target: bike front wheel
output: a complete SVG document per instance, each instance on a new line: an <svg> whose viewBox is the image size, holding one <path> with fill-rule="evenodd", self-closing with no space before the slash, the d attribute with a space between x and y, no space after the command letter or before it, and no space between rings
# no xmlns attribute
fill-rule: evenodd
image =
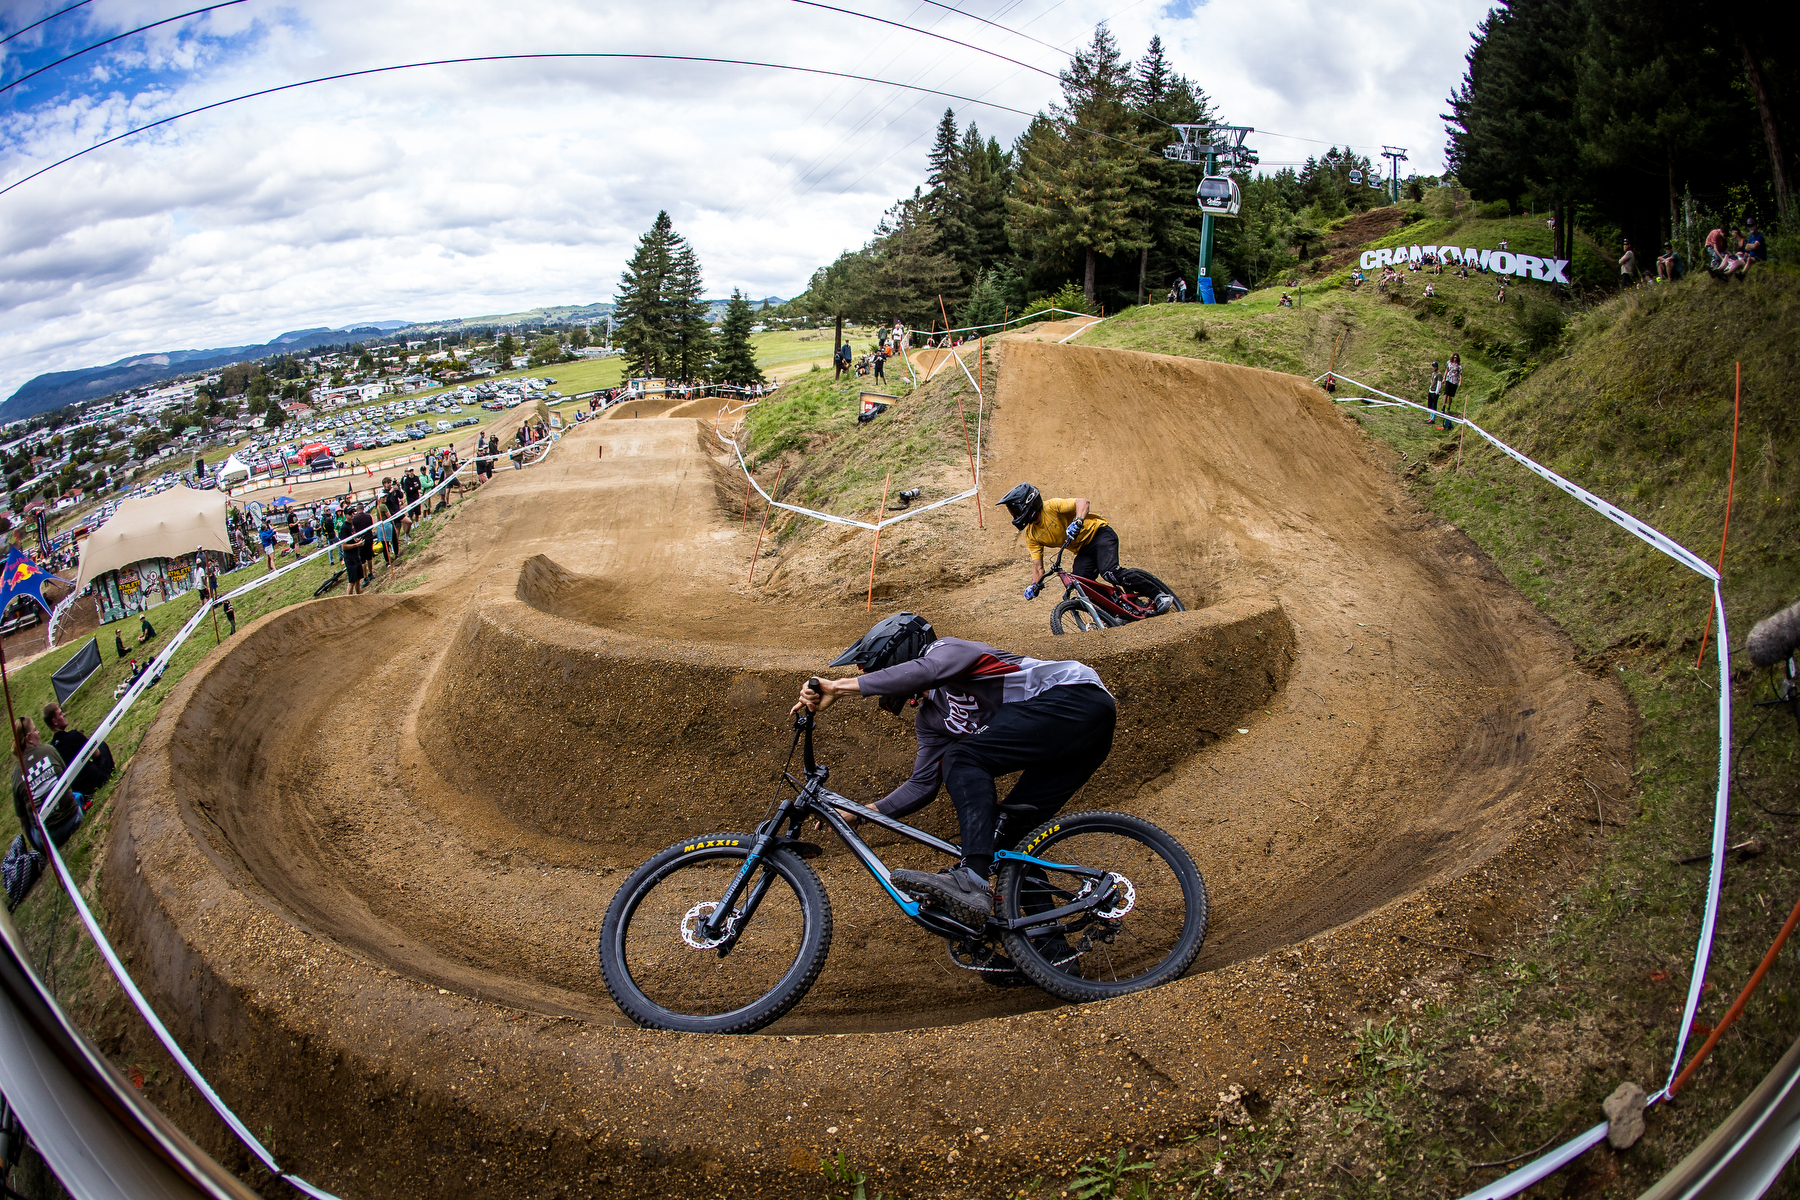
<svg viewBox="0 0 1800 1200"><path fill-rule="evenodd" d="M707 936L704 925L750 854L754 834L715 833L673 845L638 868L619 889L608 908L599 945L600 970L609 992L622 1011L642 1027L682 1032L748 1033L777 1020L804 997L824 965L832 935L828 898L812 868L791 852L777 848L766 855L746 884L719 938Z"/></svg>
<svg viewBox="0 0 1800 1200"><path fill-rule="evenodd" d="M1088 632L1097 631L1106 627L1105 621L1094 605L1085 598L1077 596L1060 601L1051 613L1050 623L1053 634L1062 635L1071 629L1076 632Z"/></svg>
<svg viewBox="0 0 1800 1200"><path fill-rule="evenodd" d="M1005 861L999 878L1000 910L1009 921L1065 906L1090 893L1095 882L1065 868L1074 866L1106 872L1114 894L1108 904L1040 925L1005 932L1003 941L1014 964L1043 989L1070 1002L1089 1002L1147 989L1179 977L1199 953L1207 930L1208 904L1203 878L1191 857L1176 839L1149 821L1119 812L1093 811L1056 818L1040 826L1019 843L1019 851L1060 867Z"/></svg>

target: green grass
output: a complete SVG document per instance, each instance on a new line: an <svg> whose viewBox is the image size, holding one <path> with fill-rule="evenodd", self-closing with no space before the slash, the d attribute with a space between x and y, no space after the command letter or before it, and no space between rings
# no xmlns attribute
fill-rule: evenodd
<svg viewBox="0 0 1800 1200"><path fill-rule="evenodd" d="M1451 438L1427 433L1415 413L1350 406L1371 435L1405 454L1397 464L1422 503L1460 528L1574 640L1579 663L1622 684L1638 716L1632 795L1607 801L1626 825L1613 831L1598 866L1553 899L1547 931L1476 971L1453 999L1362 1030L1332 1077L1278 1104L1261 1126L1219 1135L1207 1169L1145 1190L1159 1197L1332 1194L1380 1197L1457 1196L1510 1168L1475 1165L1520 1154L1600 1120L1599 1101L1626 1078L1654 1091L1667 1075L1704 897L1705 864L1677 865L1709 845L1718 766L1716 664L1711 654L1695 669L1711 593L1704 581L1472 438L1457 470ZM1562 340L1531 358L1489 336L1472 411L1498 436L1711 559L1717 556L1731 456L1733 364L1743 363L1744 397L1724 594L1736 648L1754 621L1800 594L1799 419L1792 403L1800 338L1800 272L1774 268L1728 286L1704 277L1618 296L1577 315ZM1729 865L1700 1021L1716 1022L1752 972L1800 890L1800 820L1770 814L1800 810L1800 733L1751 706L1769 683L1735 652L1733 741L1738 749L1730 841L1759 838L1766 851ZM1307 311L1129 314L1087 336L1092 341L1321 371L1320 333L1346 318L1363 332L1342 369L1406 395L1413 361L1457 343L1442 315L1346 293ZM1622 1177L1609 1194L1634 1194L1680 1159L1744 1097L1800 1032L1800 963L1786 953L1677 1105L1654 1109L1644 1141L1616 1161ZM1551 1196L1607 1186L1592 1174L1549 1185ZM1786 1177L1771 1194L1794 1195L1800 1187ZM1203 319L1210 336L1194 343L1191 327Z"/></svg>
<svg viewBox="0 0 1800 1200"><path fill-rule="evenodd" d="M98 639L104 666L63 706L72 727L93 731L115 703L113 689L129 675L129 662L117 659L113 631L123 634L130 653L146 664L197 610L198 598L191 592L149 610L158 638L138 648L138 619L112 623L50 651L6 676L14 713L32 716L42 731L42 706L54 697L49 676L93 637ZM46 873L12 916L38 969L67 1012L89 1027L116 988L94 976L106 974L58 883ZM97 797L84 822L62 850L71 872L104 922L93 881L112 815L109 801L128 762L170 691L222 640L230 640L229 624L220 616L216 640L210 619L174 654L159 684L146 690L108 736L118 770ZM258 617L311 599L317 586L337 568L320 559L234 601L240 631ZM418 528L393 567L377 566L372 592L405 592L417 587L427 575L410 568L460 506L453 507ZM225 591L268 573L261 561L220 578ZM0 806L0 846L8 845L20 829L12 805ZM342 582L329 595L344 596Z"/></svg>

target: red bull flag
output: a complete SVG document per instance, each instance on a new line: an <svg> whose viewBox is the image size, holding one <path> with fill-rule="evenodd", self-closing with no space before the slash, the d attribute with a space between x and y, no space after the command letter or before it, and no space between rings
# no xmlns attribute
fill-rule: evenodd
<svg viewBox="0 0 1800 1200"><path fill-rule="evenodd" d="M48 615L50 606L41 593L43 584L53 579L72 587L72 582L49 573L14 546L9 549L4 565L0 570L0 613L7 611L15 599L22 596L32 598Z"/></svg>

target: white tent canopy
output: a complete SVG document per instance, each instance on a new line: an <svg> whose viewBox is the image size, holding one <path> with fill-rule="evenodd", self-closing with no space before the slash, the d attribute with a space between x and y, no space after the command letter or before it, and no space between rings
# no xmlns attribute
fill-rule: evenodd
<svg viewBox="0 0 1800 1200"><path fill-rule="evenodd" d="M217 469L217 477L221 485L236 482L239 478L248 479L252 473L252 469L239 458L236 453L231 453L223 465Z"/></svg>
<svg viewBox="0 0 1800 1200"><path fill-rule="evenodd" d="M200 548L231 556L226 524L227 498L221 493L178 486L153 496L125 500L112 517L83 541L77 583L78 590L84 588L99 575L148 559L181 558Z"/></svg>

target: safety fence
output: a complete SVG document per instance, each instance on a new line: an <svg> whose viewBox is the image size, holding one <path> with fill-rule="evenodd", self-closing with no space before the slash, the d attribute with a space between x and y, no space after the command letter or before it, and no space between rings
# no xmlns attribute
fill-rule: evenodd
<svg viewBox="0 0 1800 1200"><path fill-rule="evenodd" d="M715 420L715 433L720 440L731 447L748 485L771 506L823 521L877 532L887 527L959 501L979 496L985 396L983 385L955 347L951 353L978 396L978 406L975 443L970 451L972 487L919 508L911 508L896 516L870 522L777 501L755 478L748 466L738 442L719 428L719 420ZM1071 316L1088 317L1092 315L1052 309L1004 323L1039 319L1043 312L1066 313ZM1094 318L1091 322L1058 340L1064 342L1100 322L1103 318ZM985 362L985 338L977 338L978 363ZM755 404L746 404L728 414L734 417ZM722 407L719 419L724 419L727 414Z"/></svg>
<svg viewBox="0 0 1800 1200"><path fill-rule="evenodd" d="M83 748L69 761L46 800L36 809L34 820L44 853L92 940L134 1007L191 1083L255 1159L273 1175L317 1200L338 1200L334 1196L282 1168L272 1152L241 1121L186 1054L135 983L86 902L45 823L46 814L71 790L75 779L94 752L148 688L158 682L177 651L202 627L214 604L234 600L266 586L361 536L360 532L326 544L315 551L197 607L196 612L138 676L89 737ZM492 455L466 460L440 482L393 515L393 519L420 510L458 481L465 470L473 471L477 461L493 461L506 456ZM553 431L545 439L526 445L522 465L540 463L561 435Z"/></svg>
<svg viewBox="0 0 1800 1200"><path fill-rule="evenodd" d="M1729 671L1729 641L1720 574L1714 567L1666 535L1521 453L1467 418L1439 411L1382 391L1341 374L1329 372L1315 378L1315 383L1330 377L1382 399L1369 401L1366 397L1333 397L1337 403L1362 402L1381 407L1404 407L1441 416L1481 438L1514 461L1672 559L1711 582L1719 632L1717 654L1719 673L1718 721L1720 754L1707 893L1688 989L1669 1075L1663 1087L1646 1099L1646 1108L1671 1097L1705 983L1720 901L1729 819L1731 699ZM1498 1200L1518 1193L1555 1173L1604 1139L1610 1126L1603 1121L1507 1175L1467 1195L1463 1200Z"/></svg>

